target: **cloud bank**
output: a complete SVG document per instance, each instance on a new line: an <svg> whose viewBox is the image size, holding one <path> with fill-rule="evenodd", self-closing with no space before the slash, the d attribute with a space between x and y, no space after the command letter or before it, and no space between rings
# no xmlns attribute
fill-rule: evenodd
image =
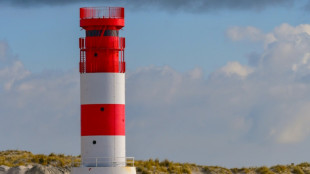
<svg viewBox="0 0 310 174"><path fill-rule="evenodd" d="M287 24L282 24L269 33L265 33L255 27L232 27L227 30L227 36L234 41L260 42L263 48L263 52L248 54L248 64L242 64L235 61L229 62L206 77L199 67L184 73L176 71L168 66L162 67L149 66L140 68L127 74L127 113L127 142L128 156L134 156L139 159L155 158L194 162L208 165L241 166L250 165L268 165L281 163L300 162L308 160L307 150L310 144L310 49L310 25L305 24L294 27ZM7 43L0 41L0 119L5 121L0 122L1 149L14 148L28 149L37 152L52 152L79 153L79 75L75 70L61 73L49 71L36 74L29 71L23 65L9 50Z"/></svg>
<svg viewBox="0 0 310 174"><path fill-rule="evenodd" d="M232 27L227 30L228 37L235 41L241 41L260 42L264 50L260 53L253 53L248 56L249 64L243 65L238 62L229 62L214 72L208 77L204 77L201 69L197 68L184 74L167 67L144 67L128 75L128 108L130 141L132 151L138 156L157 156L175 159L193 160L197 162L217 165L220 164L232 166L287 163L300 160L308 160L302 153L310 142L310 108L310 49L310 25L301 25L294 27L287 24L282 24L269 33L264 33L255 27ZM136 146L144 151L134 151ZM271 156L266 159L266 154ZM300 149L295 152L294 148ZM155 153L153 149L158 149Z"/></svg>
<svg viewBox="0 0 310 174"><path fill-rule="evenodd" d="M72 139L78 140L78 136L76 132L79 128L78 122L79 114L79 81L77 72L64 72L62 73L49 71L38 73L33 73L26 69L21 61L15 56L11 52L6 42L0 42L0 118L1 120L0 125L1 129L0 133L1 145L1 150L6 149L18 148L25 149L34 149L38 152L50 151L51 146L54 146L54 150L58 148L72 148L79 149L72 141Z"/></svg>
<svg viewBox="0 0 310 174"><path fill-rule="evenodd" d="M114 3L123 4L131 7L136 9L141 7L154 8L154 7L159 9L171 11L179 11L177 10L192 12L203 12L212 11L220 9L230 9L237 10L241 9L243 10L248 9L261 10L273 6L287 6L291 5L295 2L291 0L262 0L258 1L240 0L233 0L235 1L227 0L176 0L132 0L124 2L120 0L116 1L108 0L103 1L101 0L93 0L92 3ZM52 5L62 5L78 3L86 3L84 2L90 3L90 1L84 0L65 0L67 1L59 0L5 0L1 2L3 3L10 4L16 6L27 6Z"/></svg>

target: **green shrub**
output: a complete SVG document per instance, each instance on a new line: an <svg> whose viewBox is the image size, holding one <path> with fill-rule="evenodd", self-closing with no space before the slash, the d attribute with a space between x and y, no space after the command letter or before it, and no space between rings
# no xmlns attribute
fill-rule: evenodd
<svg viewBox="0 0 310 174"><path fill-rule="evenodd" d="M5 165L10 167L21 166L19 165L37 164L46 165L61 166L65 167L66 166L71 166L75 161L76 165L80 162L80 158L74 158L71 156L67 156L63 154L58 155L53 153L52 153L48 155L40 154L34 155L30 152L26 151L10 150L6 151L0 151L0 165Z"/></svg>
<svg viewBox="0 0 310 174"><path fill-rule="evenodd" d="M136 168L137 172L142 172L143 171L143 167L137 166Z"/></svg>
<svg viewBox="0 0 310 174"><path fill-rule="evenodd" d="M232 173L237 173L241 172L241 169L237 168L233 168L231 169L230 169Z"/></svg>
<svg viewBox="0 0 310 174"><path fill-rule="evenodd" d="M151 163L147 162L145 164L144 162L144 167L149 170L152 170L153 167Z"/></svg>
<svg viewBox="0 0 310 174"><path fill-rule="evenodd" d="M310 163L306 162L304 162L297 165L298 166L303 168L304 167L310 167Z"/></svg>
<svg viewBox="0 0 310 174"><path fill-rule="evenodd" d="M293 174L305 174L303 170L298 166L294 166L293 170L292 171Z"/></svg>
<svg viewBox="0 0 310 174"><path fill-rule="evenodd" d="M157 157L154 162L156 163L154 164L159 164L159 159Z"/></svg>
<svg viewBox="0 0 310 174"><path fill-rule="evenodd" d="M173 163L168 160L166 158L164 161L160 162L160 166L164 166L168 167Z"/></svg>
<svg viewBox="0 0 310 174"><path fill-rule="evenodd" d="M281 173L288 172L289 171L287 167L283 165L277 165L272 167L271 166L271 170L277 173Z"/></svg>
<svg viewBox="0 0 310 174"><path fill-rule="evenodd" d="M185 166L186 167L182 167L182 173L191 174L192 173L190 168Z"/></svg>
<svg viewBox="0 0 310 174"><path fill-rule="evenodd" d="M226 174L230 174L233 172L230 170L222 167L216 166L204 166L203 169L207 174L214 173Z"/></svg>
<svg viewBox="0 0 310 174"><path fill-rule="evenodd" d="M151 172L147 170L142 170L142 172L140 173L145 174L151 174Z"/></svg>
<svg viewBox="0 0 310 174"><path fill-rule="evenodd" d="M251 172L251 170L247 168L234 168L230 169L232 173L245 173L246 174Z"/></svg>
<svg viewBox="0 0 310 174"><path fill-rule="evenodd" d="M268 167L264 166L262 167L260 167L256 169L256 172L259 174L274 174L274 172L270 171Z"/></svg>
<svg viewBox="0 0 310 174"><path fill-rule="evenodd" d="M47 156L51 157L55 157L57 155L53 153L51 153Z"/></svg>

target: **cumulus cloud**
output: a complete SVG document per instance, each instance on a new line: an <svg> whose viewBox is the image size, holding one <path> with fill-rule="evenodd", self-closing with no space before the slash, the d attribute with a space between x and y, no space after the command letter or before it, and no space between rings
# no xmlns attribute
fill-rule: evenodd
<svg viewBox="0 0 310 174"><path fill-rule="evenodd" d="M242 65L238 62L228 62L227 65L226 65L218 70L216 73L217 74L224 74L226 76L231 76L235 75L238 76L242 78L246 78L249 74L253 72L253 70L249 67Z"/></svg>
<svg viewBox="0 0 310 174"><path fill-rule="evenodd" d="M119 0L118 1L106 0L105 1L99 0L93 0L92 3L109 3L113 2L122 3L136 9L142 7L147 8L154 7L159 9L172 11L176 11L181 10L179 11L198 12L205 12L217 10L222 9L244 10L248 9L261 10L268 7L275 6L290 6L295 2L291 0L262 0L258 1L238 0L231 1L231 0L181 0L133 0L124 2ZM54 1L48 0L5 0L0 2L20 6L27 6L50 5L62 5L67 4L80 3L85 2L90 3L90 1L82 0L65 0L67 1L59 0L52 0Z"/></svg>
<svg viewBox="0 0 310 174"><path fill-rule="evenodd" d="M228 29L227 32L228 37L234 41L249 40L247 41L258 42L264 42L265 47L266 46L275 41L275 37L272 33L266 34L265 34L260 30L254 27L250 26L244 27L235 26Z"/></svg>
<svg viewBox="0 0 310 174"><path fill-rule="evenodd" d="M258 63L252 67L253 72L245 81L246 84L255 83L262 91L266 91L269 95L265 97L270 101L274 101L274 107L266 113L269 118L278 118L279 121L268 128L272 138L279 143L295 143L302 142L310 136L307 124L309 124L309 116L306 108L308 108L309 86L310 65L308 61L309 59L310 36L309 29L310 25L305 24L294 27L288 24L282 24L269 33L263 33L253 27L234 27L227 30L231 39L236 41L236 35L240 38L255 41L261 40L265 45L263 53L254 56ZM254 39L251 37L258 38L260 39ZM254 32L246 32L249 30Z"/></svg>

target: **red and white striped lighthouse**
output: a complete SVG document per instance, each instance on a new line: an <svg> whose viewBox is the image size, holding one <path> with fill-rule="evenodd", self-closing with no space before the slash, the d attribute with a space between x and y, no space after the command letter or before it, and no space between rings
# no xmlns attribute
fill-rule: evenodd
<svg viewBox="0 0 310 174"><path fill-rule="evenodd" d="M104 7L102 8L80 8L80 25L86 32L86 38L79 38L80 54L80 81L81 103L81 150L82 166L77 168L72 168L72 173L77 174L92 173L96 174L109 173L125 173L136 174L135 166L128 167L125 149L125 71L126 67L124 59L125 37L119 37L119 30L124 27L124 8L118 7Z"/></svg>

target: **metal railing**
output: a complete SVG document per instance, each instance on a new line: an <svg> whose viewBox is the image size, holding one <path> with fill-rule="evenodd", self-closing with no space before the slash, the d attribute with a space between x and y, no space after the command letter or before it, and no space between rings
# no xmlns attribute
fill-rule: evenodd
<svg viewBox="0 0 310 174"><path fill-rule="evenodd" d="M124 8L120 7L83 7L85 8L80 8L80 18L83 19L101 18L110 18L123 19L124 17Z"/></svg>
<svg viewBox="0 0 310 174"><path fill-rule="evenodd" d="M125 46L125 38L123 37L114 37L114 40L113 40L115 44L113 45L108 45L113 47L107 47L107 45L103 46L102 43L107 41L104 35L103 37L89 38L88 39L87 47L92 48L109 49L115 49L124 50ZM79 48L83 50L84 49L86 49L86 38L82 37L80 38L79 39ZM109 37L108 35L107 37Z"/></svg>
<svg viewBox="0 0 310 174"><path fill-rule="evenodd" d="M80 73L85 73L87 72L86 65L87 58L86 55L86 50L89 49L114 49L119 51L119 72L121 73L125 73L126 71L125 52L124 54L125 46L125 38L123 37L119 37L117 42L118 42L117 47L113 48L104 47L100 47L100 40L96 40L98 43L89 44L87 48L86 45L86 40L85 38L81 38L79 39L80 55L80 61L79 65ZM98 66L94 65L94 70L99 70L100 68L100 66ZM99 48L94 46L98 46L99 44ZM90 69L89 71L91 71ZM89 47L91 48L88 48Z"/></svg>
<svg viewBox="0 0 310 174"><path fill-rule="evenodd" d="M119 166L134 167L134 157L113 157L115 158L109 157L91 157L89 158L83 158L82 161L80 161L72 160L72 166L74 167L78 167L82 166L87 167L115 167Z"/></svg>

